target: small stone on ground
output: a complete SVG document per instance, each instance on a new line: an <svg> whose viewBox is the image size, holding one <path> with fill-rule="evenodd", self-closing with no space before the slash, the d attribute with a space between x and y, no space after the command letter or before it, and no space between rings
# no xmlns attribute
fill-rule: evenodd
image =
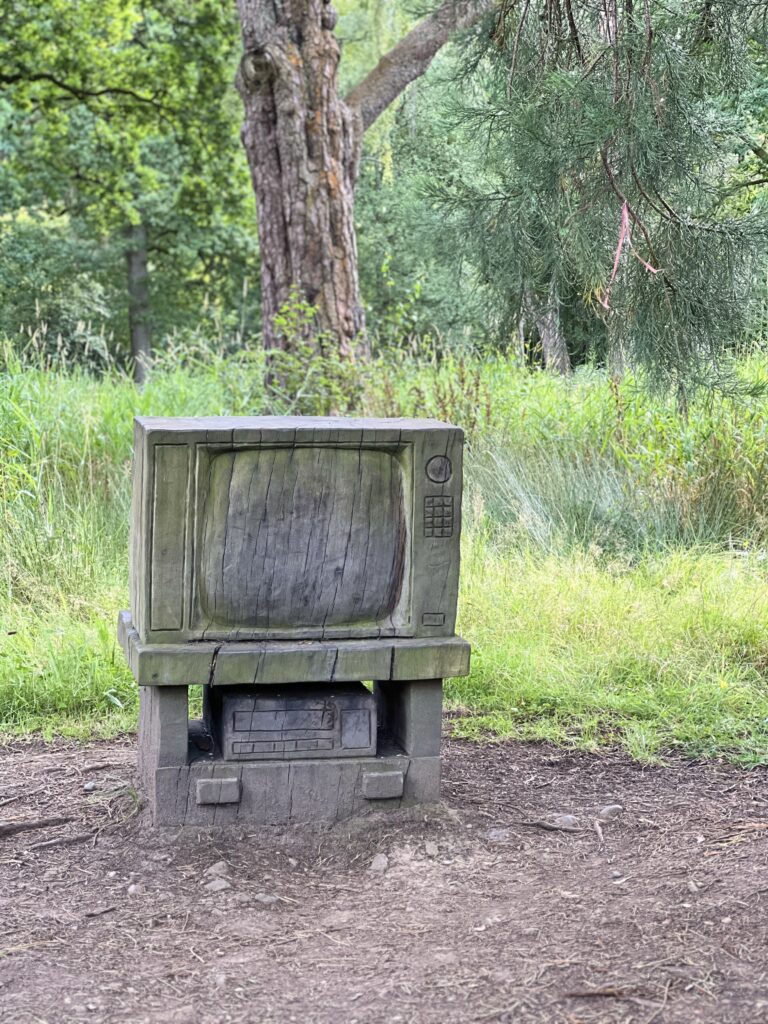
<svg viewBox="0 0 768 1024"><path fill-rule="evenodd" d="M231 883L225 878L218 876L205 884L204 888L209 892L213 892L214 893L223 891L231 888Z"/></svg>

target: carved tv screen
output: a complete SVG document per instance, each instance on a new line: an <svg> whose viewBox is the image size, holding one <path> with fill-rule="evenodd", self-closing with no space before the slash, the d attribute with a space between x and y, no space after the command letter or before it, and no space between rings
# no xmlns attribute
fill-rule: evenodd
<svg viewBox="0 0 768 1024"><path fill-rule="evenodd" d="M144 642L219 641L453 635L458 574L463 433L460 429L434 421L254 417L250 418L137 419L134 460L131 573L134 624Z"/></svg>

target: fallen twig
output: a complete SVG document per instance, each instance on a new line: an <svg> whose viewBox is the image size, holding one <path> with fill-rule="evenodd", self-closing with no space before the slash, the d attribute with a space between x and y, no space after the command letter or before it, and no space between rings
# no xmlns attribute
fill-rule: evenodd
<svg viewBox="0 0 768 1024"><path fill-rule="evenodd" d="M118 908L115 906L108 906L108 907L96 909L91 911L87 911L84 915L84 917L89 918L94 918L108 913L116 910Z"/></svg>
<svg viewBox="0 0 768 1024"><path fill-rule="evenodd" d="M581 833L585 829L574 826L559 825L543 820L520 820L513 822L516 824L531 827L537 827L547 831L555 831L573 833Z"/></svg>
<svg viewBox="0 0 768 1024"><path fill-rule="evenodd" d="M670 986L671 986L671 978L666 983L662 1001L658 1008L654 1011L646 1021L645 1024L651 1024L659 1015L663 1011L667 1004Z"/></svg>
<svg viewBox="0 0 768 1024"><path fill-rule="evenodd" d="M25 821L0 823L0 838L8 837L24 831L36 830L68 823L74 820L71 816L63 817L59 816Z"/></svg>
<svg viewBox="0 0 768 1024"><path fill-rule="evenodd" d="M631 998L625 990L613 987L592 989L576 990L563 993L563 998L586 998L597 997L618 998L622 999Z"/></svg>
<svg viewBox="0 0 768 1024"><path fill-rule="evenodd" d="M94 832L90 832L67 836L59 837L34 844L28 847L29 851L64 845L71 845L90 840L94 838Z"/></svg>
<svg viewBox="0 0 768 1024"><path fill-rule="evenodd" d="M43 787L30 791L24 791L13 796L3 799L0 803L0 808L1 808L11 803L26 797L30 797L43 792Z"/></svg>

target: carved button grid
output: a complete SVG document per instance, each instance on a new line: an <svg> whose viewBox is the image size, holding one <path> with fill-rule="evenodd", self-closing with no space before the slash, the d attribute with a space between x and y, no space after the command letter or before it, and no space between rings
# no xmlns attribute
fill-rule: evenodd
<svg viewBox="0 0 768 1024"><path fill-rule="evenodd" d="M424 537L451 537L453 532L454 505L452 496L426 496L424 500Z"/></svg>

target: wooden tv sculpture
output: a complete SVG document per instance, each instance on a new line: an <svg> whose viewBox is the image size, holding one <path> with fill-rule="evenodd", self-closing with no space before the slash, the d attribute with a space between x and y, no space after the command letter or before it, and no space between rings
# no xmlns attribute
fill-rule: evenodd
<svg viewBox="0 0 768 1024"><path fill-rule="evenodd" d="M344 819L370 810L434 802L439 799L442 680L469 672L469 645L455 634L461 516L463 431L453 426L430 420L248 417L135 420L131 554L131 610L119 616L119 638L140 690L139 766L155 825L273 823ZM189 721L188 687L202 686L202 720Z"/></svg>

